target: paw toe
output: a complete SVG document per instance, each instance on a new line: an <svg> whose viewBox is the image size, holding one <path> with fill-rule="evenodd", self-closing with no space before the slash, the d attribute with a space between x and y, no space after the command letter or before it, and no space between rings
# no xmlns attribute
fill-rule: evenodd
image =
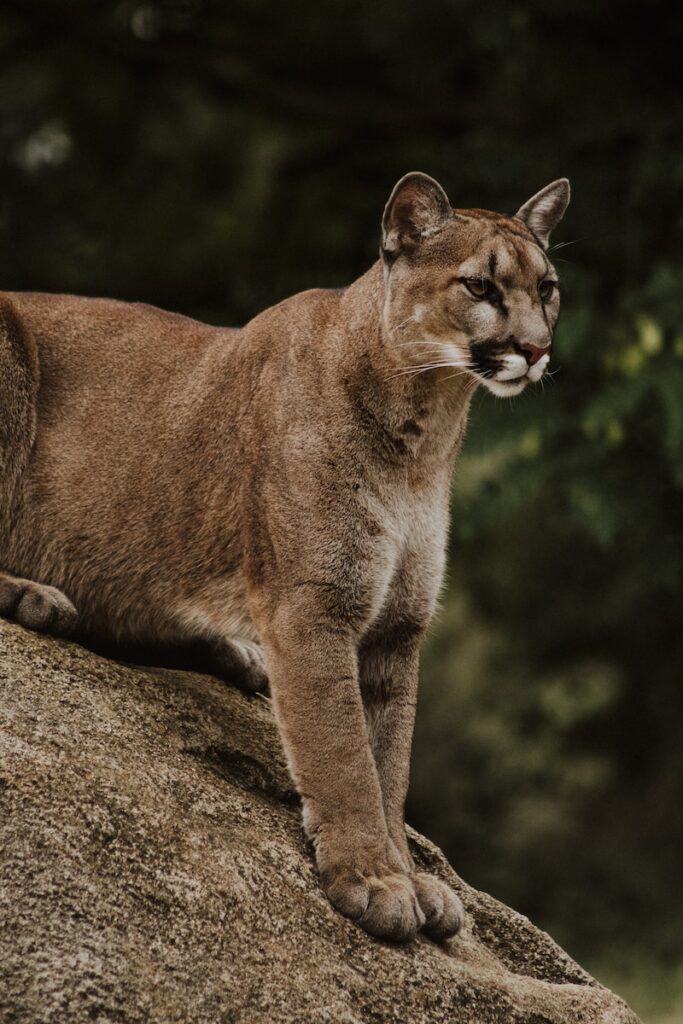
<svg viewBox="0 0 683 1024"><path fill-rule="evenodd" d="M228 641L216 645L213 651L214 660L219 674L239 689L248 694L263 693L268 689L268 680L262 653L256 645L249 642Z"/></svg>
<svg viewBox="0 0 683 1024"><path fill-rule="evenodd" d="M5 617L13 616L19 603L23 592L23 588L19 582L15 580L7 578L0 578L0 616Z"/></svg>
<svg viewBox="0 0 683 1024"><path fill-rule="evenodd" d="M68 599L59 591L51 587L28 583L17 605L15 615L17 622L29 629L66 635L73 630L77 619L76 609Z"/></svg>
<svg viewBox="0 0 683 1024"><path fill-rule="evenodd" d="M368 907L359 922L364 929L374 936L398 942L406 942L411 940L425 923L424 915L420 907L412 884L408 878L400 875L393 875L371 881Z"/></svg>
<svg viewBox="0 0 683 1024"><path fill-rule="evenodd" d="M323 877L323 884L328 898L333 906L343 915L355 920L360 919L367 909L370 897L369 888L359 873L349 871L338 874L327 882Z"/></svg>
<svg viewBox="0 0 683 1024"><path fill-rule="evenodd" d="M253 664L246 667L244 671L236 675L236 680L237 684L244 692L253 694L266 692L268 688L268 678L264 669L259 665Z"/></svg>
<svg viewBox="0 0 683 1024"><path fill-rule="evenodd" d="M426 919L423 927L424 933L436 941L443 941L458 933L462 927L464 920L464 911L460 900L450 887L436 878L427 874L418 873L413 878L417 898Z"/></svg>

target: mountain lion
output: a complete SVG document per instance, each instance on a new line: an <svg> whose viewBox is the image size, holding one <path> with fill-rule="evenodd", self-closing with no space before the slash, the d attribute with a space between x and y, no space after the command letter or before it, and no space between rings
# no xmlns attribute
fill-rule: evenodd
<svg viewBox="0 0 683 1024"><path fill-rule="evenodd" d="M510 217L478 209L453 210L440 184L422 173L410 173L397 183L384 210L379 261L345 290L307 290L268 309L239 330L216 328L141 304L31 293L5 294L0 303L0 614L35 630L132 643L205 643L219 672L251 692L270 686L284 749L302 799L305 830L313 842L323 887L334 907L376 936L405 942L421 929L438 941L456 933L462 922L461 902L444 883L413 868L403 819L416 698L419 651L436 605L444 571L450 484L473 393L480 384L499 397L517 395L546 370L559 303L556 273L547 256L548 237L569 204L568 180L550 183Z"/></svg>

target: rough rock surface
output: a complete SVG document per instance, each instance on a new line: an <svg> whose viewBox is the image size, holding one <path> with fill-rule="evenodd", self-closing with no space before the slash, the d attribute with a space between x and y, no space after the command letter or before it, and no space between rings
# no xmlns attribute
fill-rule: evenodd
<svg viewBox="0 0 683 1024"><path fill-rule="evenodd" d="M464 933L442 948L422 938L406 948L378 942L335 913L322 895L300 827L297 806L266 699L246 697L210 677L178 671L139 669L105 660L75 645L40 637L0 620L0 1020L5 1024L107 1022L234 1024L405 1022L569 1024L637 1024L636 1018L621 1000L600 986L528 920L460 881L435 847L416 834L412 839L418 861L452 883L461 895L468 914Z"/></svg>

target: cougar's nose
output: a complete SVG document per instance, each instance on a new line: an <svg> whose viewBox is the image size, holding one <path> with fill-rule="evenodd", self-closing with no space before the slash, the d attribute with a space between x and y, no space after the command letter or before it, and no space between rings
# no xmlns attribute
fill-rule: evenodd
<svg viewBox="0 0 683 1024"><path fill-rule="evenodd" d="M549 353L549 345L543 346L539 346L529 343L520 343L515 340L513 346L516 352L524 356L527 362L528 366L532 366L540 360L545 355Z"/></svg>

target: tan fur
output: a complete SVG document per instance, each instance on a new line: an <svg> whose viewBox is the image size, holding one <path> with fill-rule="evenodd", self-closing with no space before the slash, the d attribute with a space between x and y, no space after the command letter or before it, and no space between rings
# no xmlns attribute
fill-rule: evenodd
<svg viewBox="0 0 683 1024"><path fill-rule="evenodd" d="M444 569L450 482L473 391L481 380L489 386L512 351L525 367L524 344L549 346L558 299L541 308L537 282L554 273L538 240L538 209L534 236L523 220L477 211L451 211L441 187L422 175L410 175L395 189L384 216L382 260L344 291L309 290L267 310L241 330L216 329L148 306L62 296L13 293L0 302L0 567L0 612L33 627L67 633L77 627L81 634L137 642L206 641L227 675L256 690L269 678L283 743L303 800L305 826L315 845L323 885L335 906L376 935L405 940L421 926L438 939L455 933L463 917L459 901L442 883L413 871L403 821L420 647L435 607ZM487 275L494 263L507 308L504 312L474 298L458 278ZM420 372L428 360L446 364Z"/></svg>

